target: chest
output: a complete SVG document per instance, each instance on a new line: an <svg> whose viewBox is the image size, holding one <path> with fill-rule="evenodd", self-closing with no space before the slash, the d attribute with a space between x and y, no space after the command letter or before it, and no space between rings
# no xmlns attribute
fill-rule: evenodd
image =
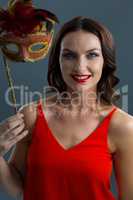
<svg viewBox="0 0 133 200"><path fill-rule="evenodd" d="M96 117L97 116L91 116L91 117L84 115L81 117L76 118L76 117L66 115L65 117L60 116L54 113L55 114L48 112L46 110L44 115L48 128L49 128L51 133L54 138L64 149L68 149L77 145L83 141L90 136L94 134L104 121L105 116L100 115ZM108 132L107 142L108 148L111 153L115 152L114 151L114 146L109 133Z"/></svg>

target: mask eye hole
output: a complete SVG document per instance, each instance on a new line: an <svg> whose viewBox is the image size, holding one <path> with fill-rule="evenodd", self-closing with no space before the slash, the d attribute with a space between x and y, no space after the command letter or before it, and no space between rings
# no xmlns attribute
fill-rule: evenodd
<svg viewBox="0 0 133 200"><path fill-rule="evenodd" d="M35 44L34 43L31 47L30 45L30 50L34 52L35 51L39 51L47 47L47 43L39 43Z"/></svg>
<svg viewBox="0 0 133 200"><path fill-rule="evenodd" d="M7 43L5 46L5 48L9 51L13 53L18 53L19 52L19 48L17 44L11 43Z"/></svg>

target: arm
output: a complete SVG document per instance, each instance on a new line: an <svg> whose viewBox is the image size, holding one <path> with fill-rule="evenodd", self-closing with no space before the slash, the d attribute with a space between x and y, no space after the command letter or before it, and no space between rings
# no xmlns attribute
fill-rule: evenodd
<svg viewBox="0 0 133 200"><path fill-rule="evenodd" d="M3 189L4 187L8 193L12 196L16 198L17 196L17 198L21 196L23 192L24 176L25 178L26 168L26 160L29 144L29 143L31 139L31 134L32 130L36 117L35 108L34 110L32 109L33 105L29 105L31 106L25 106L21 108L20 108L19 112L22 112L24 115L25 128L29 130L29 131L28 135L19 141L15 146L8 161L5 161L1 156L0 161L0 181L2 185Z"/></svg>
<svg viewBox="0 0 133 200"><path fill-rule="evenodd" d="M5 189L6 187L6 190L11 196L16 197L18 198L22 192L22 182L21 182L19 174L10 166L9 165L6 160L2 157L0 157L0 181L2 189Z"/></svg>
<svg viewBox="0 0 133 200"><path fill-rule="evenodd" d="M114 130L114 139L116 147L116 152L113 157L114 161L114 171L118 188L118 194L119 200L133 200L133 157L132 159L133 153L133 117L128 115L125 115L125 116L118 118L120 119L119 123L116 119L116 124Z"/></svg>

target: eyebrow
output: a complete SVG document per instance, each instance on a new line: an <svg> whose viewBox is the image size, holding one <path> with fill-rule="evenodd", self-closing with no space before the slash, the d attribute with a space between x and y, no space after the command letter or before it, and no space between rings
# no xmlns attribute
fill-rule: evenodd
<svg viewBox="0 0 133 200"><path fill-rule="evenodd" d="M93 48L91 49L86 51L86 53L96 50L101 51L101 49L99 48ZM67 51L71 52L76 53L76 52L67 48L64 48L63 51Z"/></svg>

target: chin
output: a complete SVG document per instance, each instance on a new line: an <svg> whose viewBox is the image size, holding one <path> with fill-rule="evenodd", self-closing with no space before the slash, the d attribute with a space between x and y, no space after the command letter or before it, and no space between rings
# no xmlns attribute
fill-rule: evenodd
<svg viewBox="0 0 133 200"><path fill-rule="evenodd" d="M68 80L65 80L66 85L68 86L67 91L70 92L84 92L88 90L91 91L96 91L97 86L97 82L94 83L94 80L92 83L92 81L88 83L87 82L83 84L72 82L74 81L70 79L66 79Z"/></svg>
<svg viewBox="0 0 133 200"><path fill-rule="evenodd" d="M81 85L82 86L78 86L72 85L70 87L70 83L67 90L69 92L84 92L90 90L90 91L94 91L95 90L94 87L93 87L86 85L83 86Z"/></svg>

